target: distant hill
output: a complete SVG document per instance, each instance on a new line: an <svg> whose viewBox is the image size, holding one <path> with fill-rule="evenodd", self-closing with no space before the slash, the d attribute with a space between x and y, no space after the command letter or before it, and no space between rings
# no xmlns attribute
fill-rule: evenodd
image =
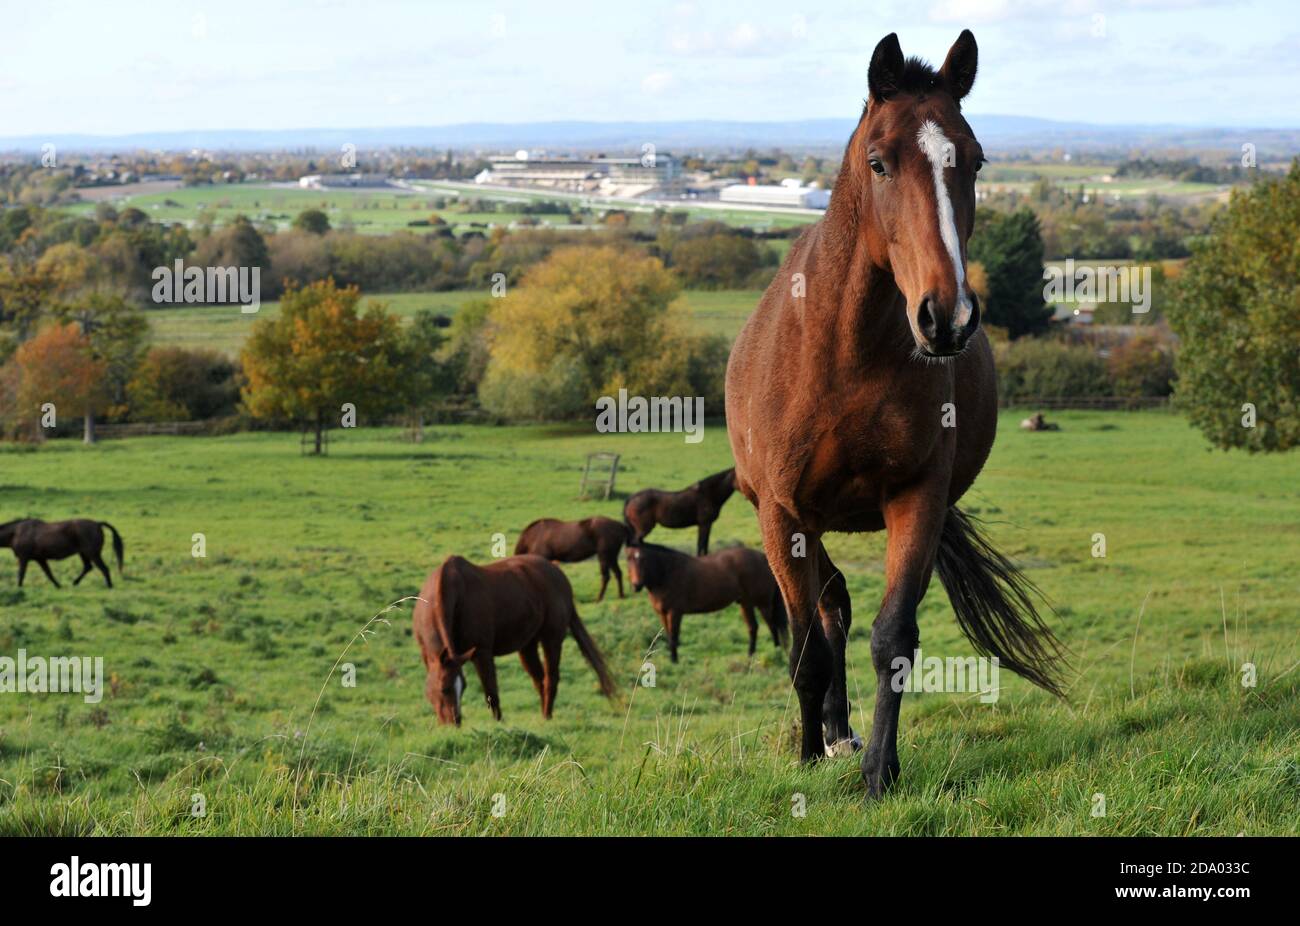
<svg viewBox="0 0 1300 926"><path fill-rule="evenodd" d="M333 150L351 142L360 148L399 147L451 148L470 151L498 151L522 148L636 151L649 142L662 152L781 147L789 151L843 148L856 122L851 119L814 119L771 122L699 121L602 123L598 122L470 123L442 126L413 126L388 128L176 131L107 135L0 136L0 151L36 152L49 142L66 151L147 150ZM1239 150L1243 142L1253 143L1261 157L1291 156L1300 151L1300 129L1212 128L1165 125L1105 125L996 114L969 114L968 118L986 148L999 150L1062 147L1077 151L1178 148Z"/></svg>

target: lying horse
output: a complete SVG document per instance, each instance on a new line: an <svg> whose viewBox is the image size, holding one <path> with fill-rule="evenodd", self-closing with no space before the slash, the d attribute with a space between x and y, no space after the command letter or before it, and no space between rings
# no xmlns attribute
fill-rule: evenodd
<svg viewBox="0 0 1300 926"><path fill-rule="evenodd" d="M538 692L544 718L551 718L558 684L561 653L565 636L571 632L580 651L597 674L603 695L613 697L616 688L600 652L577 615L570 584L561 569L540 556L524 555L498 560L480 568L459 556L451 556L427 578L413 612L413 628L427 671L426 694L441 724L461 724L461 697L465 687L463 665L472 660L482 683L486 700L496 720L502 720L494 657L517 651ZM545 663L538 656L539 643Z"/></svg>
<svg viewBox="0 0 1300 926"><path fill-rule="evenodd" d="M630 497L624 505L624 519L631 531L632 542L639 542L658 524L672 528L678 528L699 525L697 555L702 556L707 553L710 530L723 505L735 490L735 468L714 474L681 491L673 492L654 489L641 490Z"/></svg>
<svg viewBox="0 0 1300 926"><path fill-rule="evenodd" d="M757 551L741 547L729 548L698 558L655 544L629 544L627 555L630 580L637 591L645 588L668 636L671 662L677 662L682 618L685 613L702 613L719 611L734 603L739 605L748 630L749 641L748 654L753 657L756 648L757 624L753 612L757 608L770 631L774 644L779 648L784 644L787 627L787 617L778 586L764 556Z"/></svg>
<svg viewBox="0 0 1300 926"><path fill-rule="evenodd" d="M877 44L868 71L868 102L848 143L826 216L801 235L733 345L726 377L726 418L739 489L756 508L768 557L784 595L792 626L791 675L802 713L802 759L807 763L850 740L844 654L849 626L848 590L820 540L826 532L887 531L884 599L871 628L871 654L877 682L872 730L861 763L868 794L880 796L899 776L897 737L902 685L893 683L898 659L908 666L920 641L916 612L936 567L961 628L976 650L1053 693L1061 693L1056 662L1062 651L1034 608L1032 584L986 540L975 522L955 507L984 465L996 434L997 402L993 357L966 272L966 244L975 222L975 177L985 157L959 106L975 81L978 48L970 31L962 31L938 72L916 58L906 60L893 33ZM811 556L792 553L805 542Z"/></svg>
<svg viewBox="0 0 1300 926"><path fill-rule="evenodd" d="M623 577L617 560L627 535L626 526L608 517L597 516L574 522L567 522L549 518L539 519L528 525L521 534L514 551L516 555L529 553L541 556L554 562L574 563L585 560L594 555L598 557L601 576L601 584L597 602L603 599L611 572L616 577L620 598L624 598Z"/></svg>
<svg viewBox="0 0 1300 926"><path fill-rule="evenodd" d="M72 584L77 585L93 567L100 570L108 587L113 588L109 571L101 556L104 543L103 527L112 532L114 550L119 571L123 571L124 544L118 531L108 522L79 519L48 523L37 519L20 519L0 525L0 547L11 547L19 563L18 586L22 587L28 563L34 560L55 587L61 587L49 568L48 559L58 560L79 554L84 568Z"/></svg>

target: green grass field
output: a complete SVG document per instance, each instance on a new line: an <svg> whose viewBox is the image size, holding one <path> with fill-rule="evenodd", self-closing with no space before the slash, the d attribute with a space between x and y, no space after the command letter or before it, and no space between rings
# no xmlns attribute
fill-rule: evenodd
<svg viewBox="0 0 1300 926"><path fill-rule="evenodd" d="M187 306L163 309L149 309L146 314L152 329L151 344L214 349L236 357L255 321L260 318L277 316L280 303L273 301L261 304L259 312L243 314L238 306ZM760 290L730 290L706 291L688 290L681 295L699 331L733 338L757 304L762 294ZM367 296L363 303L378 302L386 303L390 311L407 320L425 308L452 317L466 301L488 297L487 291L469 290L426 293L395 293Z"/></svg>
<svg viewBox="0 0 1300 926"><path fill-rule="evenodd" d="M91 447L58 440L36 450L0 445L0 518L92 516L113 521L127 540L127 574L111 592L97 577L57 591L33 567L21 592L10 559L0 561L0 654L103 656L107 692L96 706L73 694L0 694L0 834L166 833L653 834L1248 834L1300 832L1300 577L1300 499L1294 458L1212 453L1182 419L1167 413L1059 413L1060 433L1022 433L1008 411L991 462L963 503L1056 603L1055 624L1074 652L1069 703L1058 703L1005 672L995 705L961 694L906 695L901 735L902 781L884 801L864 805L856 759L798 766L794 734L796 714L783 658L768 643L750 662L737 609L685 618L681 664L668 663L646 595L593 603L599 579L595 562L567 566L583 617L624 688L617 704L599 698L592 673L569 643L554 721L542 722L532 686L514 656L498 660L505 721L492 722L472 672L462 729L438 728L423 698L423 667L409 631L410 601L428 572L453 551L483 562L499 532L509 542L535 516L618 515L621 504L575 498L584 453L621 451L620 489L684 485L731 462L725 433L715 427L698 446L671 435L595 435L576 427L437 427L417 446L390 430L338 432L329 458L302 458L294 434L242 434L218 438L136 438ZM880 536L833 536L828 547L848 578L856 609L848 661L854 725L865 734L872 706L868 629L882 590ZM920 612L926 654L969 654L937 581ZM734 497L714 529L715 544L758 542L757 521L744 498ZM692 531L658 531L653 539L686 547ZM647 657L657 669L655 688L635 685ZM1241 665L1257 666L1257 686L1241 686ZM206 559L191 556L195 533L206 535ZM341 662L355 665L356 687L343 686ZM1093 558L1094 533L1106 535L1107 557ZM70 582L78 567L64 560L54 570ZM191 814L201 794L207 815Z"/></svg>

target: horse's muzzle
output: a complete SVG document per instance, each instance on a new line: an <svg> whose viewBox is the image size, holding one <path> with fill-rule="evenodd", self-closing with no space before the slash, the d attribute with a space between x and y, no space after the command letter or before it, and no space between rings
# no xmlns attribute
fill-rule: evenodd
<svg viewBox="0 0 1300 926"><path fill-rule="evenodd" d="M949 357L960 354L979 326L981 313L978 297L972 292L967 295L969 310L961 303L951 311L944 311L940 308L938 299L932 294L927 295L918 307L915 331L918 347L923 354L933 357Z"/></svg>

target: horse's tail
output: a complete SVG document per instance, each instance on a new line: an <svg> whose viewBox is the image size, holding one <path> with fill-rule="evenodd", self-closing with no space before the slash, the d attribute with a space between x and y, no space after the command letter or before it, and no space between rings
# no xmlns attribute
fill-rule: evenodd
<svg viewBox="0 0 1300 926"><path fill-rule="evenodd" d="M602 694L609 698L614 698L617 689L602 654L579 617L575 608L571 612L569 629L578 645L580 651L597 675Z"/></svg>
<svg viewBox="0 0 1300 926"><path fill-rule="evenodd" d="M1000 664L1053 694L1063 698L1058 665L1064 654L1062 646L1037 612L1032 597L1042 597L1041 592L1018 568L994 548L978 529L976 521L955 507L949 507L940 537L937 559L939 576L952 604L962 631L978 652L998 658Z"/></svg>
<svg viewBox="0 0 1300 926"><path fill-rule="evenodd" d="M113 539L113 547L119 573L123 572L124 548L124 543L117 529L109 523L105 521L101 521L99 526L106 527L112 533Z"/></svg>
<svg viewBox="0 0 1300 926"><path fill-rule="evenodd" d="M769 623L773 631L779 638L783 646L788 644L788 614L784 603L784 599L779 584L774 580L769 610L770 616Z"/></svg>

